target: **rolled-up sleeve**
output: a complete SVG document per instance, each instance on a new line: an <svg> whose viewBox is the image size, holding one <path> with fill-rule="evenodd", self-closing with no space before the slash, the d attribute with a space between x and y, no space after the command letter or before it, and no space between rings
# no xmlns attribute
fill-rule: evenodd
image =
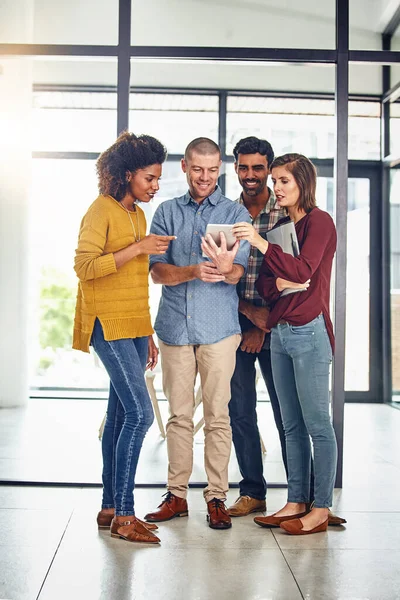
<svg viewBox="0 0 400 600"><path fill-rule="evenodd" d="M169 231L165 221L162 203L157 209L153 217L150 229L151 234L167 236L168 235L175 235ZM171 262L170 250L171 244L169 244L169 247L166 253L162 255L150 255L150 262L149 267L151 270L152 264L159 263L170 264Z"/></svg>

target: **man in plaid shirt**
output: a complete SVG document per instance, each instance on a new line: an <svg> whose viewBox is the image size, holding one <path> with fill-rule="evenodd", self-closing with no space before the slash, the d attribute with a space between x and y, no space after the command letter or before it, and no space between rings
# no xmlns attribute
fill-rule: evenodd
<svg viewBox="0 0 400 600"><path fill-rule="evenodd" d="M259 269L263 260L263 255L252 245L247 269L237 286L239 298L239 318L242 331L242 341L236 356L236 367L231 382L231 399L229 404L233 441L242 478L240 485L240 496L229 510L230 516L242 516L266 510L266 482L263 476L263 462L257 420L256 406L257 402L255 364L257 359L269 394L275 421L280 437L283 459L286 467L286 455L285 438L278 400L273 383L270 354L270 333L265 330L268 312L265 301L260 297L255 287ZM234 148L235 168L243 192L237 201L245 206L251 215L253 225L262 238L276 224L278 220L286 215L286 211L277 205L274 194L267 186L270 165L275 157L270 143L252 136L239 141Z"/></svg>
<svg viewBox="0 0 400 600"><path fill-rule="evenodd" d="M236 353L236 367L231 382L231 399L229 404L233 441L242 478L239 484L240 495L235 502L228 510L230 516L238 517L266 510L266 482L263 476L263 466L260 439L257 423L256 407L257 403L255 362L257 360L268 391L276 425L278 430L284 467L287 475L287 461L285 436L279 404L273 381L270 352L270 333L266 328L268 311L264 301L257 292L255 283L264 256L252 245L247 270L237 285L239 300L239 318L242 331L242 341ZM274 152L269 142L252 136L240 140L234 148L235 170L243 190L238 202L244 205L250 213L253 226L262 237L282 218L286 216L286 210L277 206L273 191L266 186L270 166L274 158ZM342 525L345 520L329 512L329 525ZM311 501L314 493L313 472L310 484Z"/></svg>

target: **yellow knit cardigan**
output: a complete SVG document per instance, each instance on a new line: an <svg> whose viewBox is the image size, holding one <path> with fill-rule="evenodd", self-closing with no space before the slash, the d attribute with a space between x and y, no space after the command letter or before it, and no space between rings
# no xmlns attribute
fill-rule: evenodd
<svg viewBox="0 0 400 600"><path fill-rule="evenodd" d="M117 270L114 257L114 253L135 242L134 228L138 237L138 228L142 239L146 234L146 220L142 210L136 205L136 212L127 211L122 205L110 196L100 195L89 208L81 223L75 259L75 271L79 279L73 337L73 348L88 352L96 316L102 324L105 339L109 341L119 339L147 336L153 333L150 319L148 281L148 272L149 260L147 255L140 255L129 261Z"/></svg>

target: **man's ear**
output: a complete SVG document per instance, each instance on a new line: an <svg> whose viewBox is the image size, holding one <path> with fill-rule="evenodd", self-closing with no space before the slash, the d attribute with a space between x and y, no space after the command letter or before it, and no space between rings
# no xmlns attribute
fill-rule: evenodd
<svg viewBox="0 0 400 600"><path fill-rule="evenodd" d="M186 162L184 158L182 158L181 161L181 167L183 172L186 173L187 171L187 166Z"/></svg>
<svg viewBox="0 0 400 600"><path fill-rule="evenodd" d="M237 175L238 172L238 165L236 161L234 163L234 168Z"/></svg>

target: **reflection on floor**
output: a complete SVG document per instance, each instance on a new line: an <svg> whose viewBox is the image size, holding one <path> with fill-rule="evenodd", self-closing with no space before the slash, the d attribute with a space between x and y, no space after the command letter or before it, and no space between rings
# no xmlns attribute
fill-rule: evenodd
<svg viewBox="0 0 400 600"><path fill-rule="evenodd" d="M400 600L400 411L381 405L347 405L345 414L344 488L335 492L335 510L349 521L346 527L333 529L328 532L300 538L288 536L281 530L268 530L257 527L249 517L234 520L232 530L214 531L207 527L201 489L189 490L189 518L180 518L160 525L161 547L144 547L112 538L107 531L97 531L95 518L100 502L101 489L0 486L0 598L12 600L226 600L234 598L241 600L294 600L307 598L311 600ZM48 408L48 423L42 413L35 425L41 424L42 432L26 422L29 412L19 411L20 419L15 420L10 411L0 411L2 472L14 462L18 476L23 472L21 461L32 455L30 461L67 463L69 458L79 470L81 462L92 462L92 450L78 458L75 447L82 448L89 435L78 440L71 425L69 438L64 437L62 448L52 431L67 413ZM141 488L136 491L136 509L139 517L158 504L164 489ZM268 492L268 513L277 510L285 500L285 489L273 489ZM229 490L229 502L235 499L238 490ZM12 425L14 429L14 444L10 443ZM92 413L101 420L102 410ZM53 464L52 472L57 474L57 465ZM150 455L146 460L150 469Z"/></svg>
<svg viewBox="0 0 400 600"><path fill-rule="evenodd" d="M0 411L0 480L14 481L23 480L39 482L101 483L101 452L98 437L98 430L106 409L106 402L98 400L49 400L31 399L27 408L21 409L4 409ZM146 484L165 483L167 471L167 452L165 440L161 436L155 421L145 439L138 467L137 484ZM259 406L260 429L267 448L265 459L266 474L271 482L285 482L286 478L281 459L279 442L269 402L261 402ZM205 482L206 478L203 465L204 439L203 429L195 435L194 452L194 467L192 481ZM234 452L232 452L230 464L230 481L239 481L240 476ZM159 404L164 424L168 417L167 402L162 400ZM195 423L202 417L200 407L195 416Z"/></svg>

